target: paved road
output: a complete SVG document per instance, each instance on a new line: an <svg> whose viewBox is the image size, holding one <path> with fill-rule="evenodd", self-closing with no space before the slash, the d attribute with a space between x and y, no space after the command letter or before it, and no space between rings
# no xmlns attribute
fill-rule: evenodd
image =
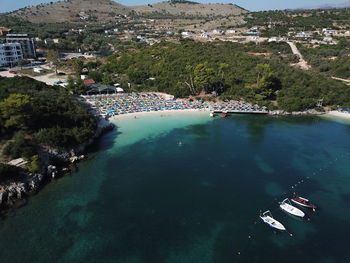
<svg viewBox="0 0 350 263"><path fill-rule="evenodd" d="M304 59L302 55L295 44L295 43L289 41L286 43L288 43L292 50L293 54L297 55L299 58L299 62L296 64L294 65L300 68L305 70L309 70L311 67Z"/></svg>

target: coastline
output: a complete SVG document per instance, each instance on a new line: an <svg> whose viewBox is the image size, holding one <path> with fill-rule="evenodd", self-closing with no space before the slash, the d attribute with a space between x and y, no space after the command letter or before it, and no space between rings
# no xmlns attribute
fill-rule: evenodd
<svg viewBox="0 0 350 263"><path fill-rule="evenodd" d="M191 115L202 115L207 114L209 118L210 108L203 108L201 109L184 109L141 112L131 113L113 116L107 120L96 116L98 125L95 134L87 144L88 145L66 151L57 151L54 149L41 153L45 156L45 160L42 166L42 172L33 175L30 180L15 182L10 182L6 185L2 185L0 188L0 212L3 212L9 209L18 207L18 201L21 205L26 203L26 199L37 192L53 179L61 177L72 172L72 166L86 158L86 148L105 133L111 130L117 125L119 120L145 119L149 117L173 117ZM350 114L336 111L331 111L326 113L322 113L314 111L297 112L271 111L266 115L271 116L290 116L321 115L327 117L333 117L350 120ZM59 167L53 166L50 161L51 158L57 158L65 161L66 165Z"/></svg>
<svg viewBox="0 0 350 263"><path fill-rule="evenodd" d="M335 117L344 119L349 120L350 120L350 113L341 112L337 111L330 111L326 113L326 116L331 117Z"/></svg>
<svg viewBox="0 0 350 263"><path fill-rule="evenodd" d="M113 116L109 118L109 121L113 123L114 122L118 120L133 118L138 118L148 116L157 116L165 117L171 115L178 114L182 114L201 113L208 113L209 115L210 111L207 109L185 109L183 110L167 110L159 111L141 112L131 113L120 115Z"/></svg>
<svg viewBox="0 0 350 263"><path fill-rule="evenodd" d="M12 208L16 208L26 204L28 198L37 193L47 184L53 179L62 177L74 171L74 165L83 160L89 158L86 156L87 152L87 148L105 133L114 129L114 124L102 118L96 118L97 124L94 136L83 146L78 147L74 149L61 150L55 149L40 149L40 159L41 157L40 171L35 173L31 173L28 171L23 170L28 176L22 180L16 181L10 181L0 184L0 215L2 215ZM53 165L53 159L60 160L63 164L58 166Z"/></svg>

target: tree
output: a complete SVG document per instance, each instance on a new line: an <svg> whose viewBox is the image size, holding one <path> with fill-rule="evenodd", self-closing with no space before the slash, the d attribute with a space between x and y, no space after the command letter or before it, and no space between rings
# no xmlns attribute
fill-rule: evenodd
<svg viewBox="0 0 350 263"><path fill-rule="evenodd" d="M54 67L55 65L55 72L57 76L57 69L60 63L59 58L59 53L55 50L49 50L46 56L47 61L49 61Z"/></svg>
<svg viewBox="0 0 350 263"><path fill-rule="evenodd" d="M25 129L27 128L27 120L30 113L30 99L31 99L28 95L18 94L12 94L6 99L0 103L0 115L4 120L4 125L6 128Z"/></svg>
<svg viewBox="0 0 350 263"><path fill-rule="evenodd" d="M25 64L26 65L30 62L28 60L24 59L20 59L18 62L18 65L20 66L21 70Z"/></svg>
<svg viewBox="0 0 350 263"><path fill-rule="evenodd" d="M78 77L75 83L75 87L74 92L75 94L79 94L79 95L85 92L85 85L83 81L80 77Z"/></svg>
<svg viewBox="0 0 350 263"><path fill-rule="evenodd" d="M31 161L29 167L28 166L29 171L33 173L34 172L35 172L39 171L40 167L40 163L39 156L37 155L35 155L31 157Z"/></svg>
<svg viewBox="0 0 350 263"><path fill-rule="evenodd" d="M188 79L184 82L188 87L190 91L190 92L192 95L196 95L196 91L193 79L193 66L189 65L186 65L185 70L186 71L188 75Z"/></svg>
<svg viewBox="0 0 350 263"><path fill-rule="evenodd" d="M75 87L75 81L73 77L72 76L68 76L67 83L66 87L69 92L74 93Z"/></svg>
<svg viewBox="0 0 350 263"><path fill-rule="evenodd" d="M107 85L111 85L113 84L113 80L110 75L111 74L106 73L105 75L104 73L102 80L102 84Z"/></svg>
<svg viewBox="0 0 350 263"><path fill-rule="evenodd" d="M194 68L193 75L194 73L194 78L193 78L195 86L197 90L197 92L204 90L207 92L210 90L211 86L215 83L216 79L216 77L215 70L209 66L208 62L204 62L206 63L197 64Z"/></svg>
<svg viewBox="0 0 350 263"><path fill-rule="evenodd" d="M266 64L257 64L257 65L255 69L257 73L257 77L256 84L254 85L248 85L249 88L252 89L255 94L255 99L258 100L264 100L272 97L273 91L278 89L279 80L274 77L270 65Z"/></svg>
<svg viewBox="0 0 350 263"><path fill-rule="evenodd" d="M76 59L72 61L72 65L76 74L76 75L80 75L84 67L84 61L81 59Z"/></svg>
<svg viewBox="0 0 350 263"><path fill-rule="evenodd" d="M69 92L73 94L82 94L85 90L85 86L82 79L79 77L78 76L75 80L72 76L69 76L67 81L67 85L66 87Z"/></svg>

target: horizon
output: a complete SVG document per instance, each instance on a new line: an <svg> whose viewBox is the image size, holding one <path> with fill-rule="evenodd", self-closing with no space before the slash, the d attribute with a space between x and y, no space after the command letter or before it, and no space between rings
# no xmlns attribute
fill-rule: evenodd
<svg viewBox="0 0 350 263"><path fill-rule="evenodd" d="M212 0L202 0L200 1L194 1L196 2L205 4L214 3L220 3L227 4L232 3L237 5L247 10L252 11L279 10L299 8L322 5L329 4L337 4L346 2L348 1L342 0L310 0L306 2L305 0L286 0L288 1L272 0L268 1L268 3L256 0L239 0L235 1L227 0L218 1ZM58 2L58 0L24 0L20 2L16 1L0 0L0 13L12 12L24 7L29 6L35 6L44 3L54 2ZM152 0L147 1L137 0L122 0L118 1L112 0L115 2L128 6L143 5L152 4L164 1Z"/></svg>

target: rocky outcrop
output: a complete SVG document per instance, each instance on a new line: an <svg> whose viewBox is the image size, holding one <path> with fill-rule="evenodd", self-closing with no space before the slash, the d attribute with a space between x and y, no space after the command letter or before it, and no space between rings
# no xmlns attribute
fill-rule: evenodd
<svg viewBox="0 0 350 263"><path fill-rule="evenodd" d="M67 173L70 171L69 166L78 162L86 158L86 155L82 154L86 151L86 147L92 143L97 138L107 131L112 130L115 126L104 119L98 119L98 125L94 137L85 145L69 150L65 150L49 148L41 149L39 151L41 166L39 173L32 174L27 171L24 179L14 182L9 182L0 184L0 208L8 208L13 206L18 200L24 200L29 194L37 192L47 180L56 178L58 175ZM59 163L58 167L56 163Z"/></svg>
<svg viewBox="0 0 350 263"><path fill-rule="evenodd" d="M8 207L13 205L16 201L25 198L28 194L32 192L36 192L41 186L44 180L44 175L40 174L29 174L28 177L20 181L16 182L11 182L6 184L0 185L0 206L4 207Z"/></svg>

